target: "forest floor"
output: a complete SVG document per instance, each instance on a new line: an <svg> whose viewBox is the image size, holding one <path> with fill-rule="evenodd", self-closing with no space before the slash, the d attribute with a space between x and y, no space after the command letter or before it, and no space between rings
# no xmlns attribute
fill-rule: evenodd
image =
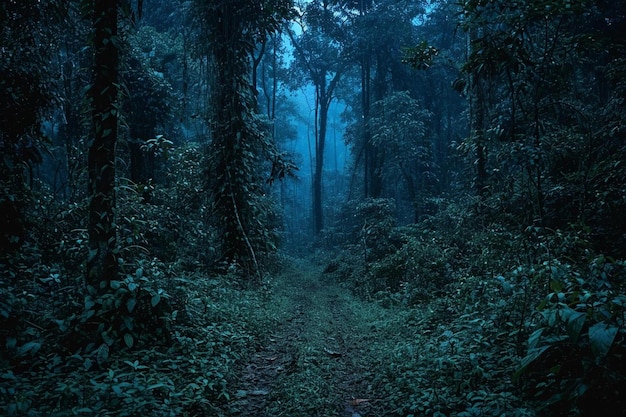
<svg viewBox="0 0 626 417"><path fill-rule="evenodd" d="M460 286L455 293L433 297L427 302L411 306L405 304L365 299L356 295L313 262L296 259L285 265L283 272L273 279L265 307L279 318L265 343L261 343L242 368L227 411L230 416L287 417L450 416L535 416L534 411L520 398L518 389L511 378L519 360L519 346L509 335L512 324L500 319L509 308L497 300L497 288L487 285L479 300L463 310L473 296ZM491 302L485 302L490 292L496 296Z"/></svg>
<svg viewBox="0 0 626 417"><path fill-rule="evenodd" d="M376 355L381 346L372 342L375 338L379 343L388 339L392 312L373 303L358 299L348 290L331 281L322 274L321 268L303 260L297 260L273 282L272 306L285 306L285 319L280 323L266 345L253 354L241 377L236 399L231 404L231 416L350 416L387 415L385 400L372 381L372 376L378 365Z"/></svg>

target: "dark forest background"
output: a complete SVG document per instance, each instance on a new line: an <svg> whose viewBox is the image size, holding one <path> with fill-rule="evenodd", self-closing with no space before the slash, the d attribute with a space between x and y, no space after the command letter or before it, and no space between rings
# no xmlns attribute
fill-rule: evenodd
<svg viewBox="0 0 626 417"><path fill-rule="evenodd" d="M396 388L392 415L598 415L605 405L624 410L626 273L626 3L620 0L464 0L456 1L382 0L192 0L160 1L6 0L0 4L0 406L3 415L220 415L233 396L231 383L247 351L267 335L273 319L260 312L271 281L291 259L307 257L323 268L326 278L351 290L359 299L408 312L432 311L485 327L482 345L503 371L480 374L480 389L509 381L495 391L513 405L509 411L488 411L486 397L456 400L478 372L471 356L437 374L458 385L446 394L420 398L404 377L415 370L405 364L386 376ZM158 356L180 372L166 382L148 371ZM192 366L211 376L199 382L183 368ZM199 351L198 339L213 341L211 349Z"/></svg>

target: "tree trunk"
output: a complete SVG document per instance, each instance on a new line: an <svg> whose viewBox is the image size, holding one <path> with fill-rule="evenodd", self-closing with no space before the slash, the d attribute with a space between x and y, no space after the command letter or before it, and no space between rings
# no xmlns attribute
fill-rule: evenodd
<svg viewBox="0 0 626 417"><path fill-rule="evenodd" d="M372 151L371 136L369 127L370 109L370 63L369 52L367 51L363 53L361 65L361 93L363 125L363 139L364 161L364 197L366 198L370 197L370 179L371 175L370 164L370 159Z"/></svg>
<svg viewBox="0 0 626 417"><path fill-rule="evenodd" d="M252 96L252 84L248 77L251 70L245 32L245 16L243 12L245 4L228 1L223 1L210 12L217 14L209 18L211 32L216 35L211 44L211 51L216 67L213 89L211 122L213 126L213 135L210 152L213 163L210 182L214 198L214 208L220 228L221 248L221 259L229 264L241 266L247 272L255 272L259 277L261 273L257 260L256 253L263 243L259 237L263 235L263 220L258 217L254 199L260 194L260 181L256 172L259 164L257 153L261 138L249 121L257 99Z"/></svg>
<svg viewBox="0 0 626 417"><path fill-rule="evenodd" d="M315 235L318 236L323 228L322 187L322 180L327 124L327 120L329 105L329 100L327 95L325 79L320 84L318 89L319 99L318 101L320 110L319 115L319 127L317 144L315 152L315 166L313 182L313 208L314 230Z"/></svg>
<svg viewBox="0 0 626 417"><path fill-rule="evenodd" d="M116 0L95 0L93 12L94 44L94 80L89 94L92 102L93 141L89 149L88 160L88 193L90 197L88 226L89 240L89 255L87 265L87 282L102 291L109 289L109 282L117 278L117 246L115 220L115 152L118 130L117 98L118 94L118 45L117 30L118 20Z"/></svg>
<svg viewBox="0 0 626 417"><path fill-rule="evenodd" d="M368 168L369 176L368 180L369 186L367 197L376 198L380 198L383 193L383 168L385 160L385 147L371 143L371 135L368 131L369 146L368 147L368 159L369 166ZM370 84L367 89L368 95L368 107L373 99L374 103L381 101L385 96L387 88L386 83L387 63L384 58L377 54L376 57L376 68L373 89ZM368 76L367 83L371 84L370 71L368 67ZM369 117L370 109L368 108L368 119Z"/></svg>
<svg viewBox="0 0 626 417"><path fill-rule="evenodd" d="M481 81L477 75L472 75L472 89L471 108L470 113L474 113L470 116L472 125L471 134L474 136L476 152L476 170L475 185L478 195L483 195L485 191L487 175L486 170L485 140L484 135L484 96Z"/></svg>
<svg viewBox="0 0 626 417"><path fill-rule="evenodd" d="M234 7L224 4L222 11L222 18L217 20L217 26L214 30L219 39L214 43L213 52L217 67L213 107L213 119L215 127L213 134L213 152L216 158L214 192L222 230L222 254L228 262L237 262L246 257L246 248L237 217L237 213L245 202L239 186L243 180L234 169L243 162L240 150L244 140L245 124L243 120L244 104L241 100L246 96L245 92L236 90L236 82L249 70L237 54L240 46L235 43L242 40L238 37L240 28Z"/></svg>
<svg viewBox="0 0 626 417"><path fill-rule="evenodd" d="M487 175L486 170L486 163L484 129L484 117L485 119L484 108L485 102L483 87L481 78L476 70L468 76L469 90L470 91L469 100L470 134L474 140L475 145L476 157L475 190L480 197L485 193ZM473 46L472 41L478 38L479 34L475 28L467 34L467 53L471 55Z"/></svg>

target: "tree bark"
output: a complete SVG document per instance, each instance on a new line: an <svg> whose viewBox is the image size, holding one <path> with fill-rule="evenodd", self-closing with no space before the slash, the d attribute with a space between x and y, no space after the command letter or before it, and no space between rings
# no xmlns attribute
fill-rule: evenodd
<svg viewBox="0 0 626 417"><path fill-rule="evenodd" d="M364 160L364 197L366 198L370 197L370 179L371 175L370 166L370 159L372 151L371 137L369 124L370 120L370 60L369 51L364 51L361 63L361 99L363 123L363 138Z"/></svg>
<svg viewBox="0 0 626 417"><path fill-rule="evenodd" d="M334 74L328 83L326 78L327 74L326 71L321 71L321 75L315 80L317 95L317 104L316 108L320 110L318 116L319 121L317 125L318 129L316 140L316 154L314 175L312 187L313 189L313 209L314 231L315 236L318 236L323 228L323 208L322 199L324 155L328 121L328 112L333 99L333 94L342 74L342 68Z"/></svg>
<svg viewBox="0 0 626 417"><path fill-rule="evenodd" d="M88 155L88 193L90 197L88 226L89 242L89 255L87 265L87 282L102 291L107 289L111 280L116 279L118 270L117 265L117 247L115 217L115 152L118 130L117 100L118 96L118 68L119 62L117 30L118 20L118 0L95 0L93 4L94 51L93 84L89 93L92 105L92 130L93 138Z"/></svg>
<svg viewBox="0 0 626 417"><path fill-rule="evenodd" d="M327 96L326 84L325 80L320 82L317 89L319 97L318 100L320 110L319 115L319 126L318 137L316 141L315 160L315 166L313 182L313 208L314 230L315 235L318 236L323 228L323 215L322 192L322 181L327 124L327 120L329 104L329 100Z"/></svg>
<svg viewBox="0 0 626 417"><path fill-rule="evenodd" d="M478 195L484 195L485 191L487 175L486 170L486 164L484 128L484 99L482 87L479 77L474 76L473 84L474 106L472 133L474 135L476 150L476 177L475 184Z"/></svg>

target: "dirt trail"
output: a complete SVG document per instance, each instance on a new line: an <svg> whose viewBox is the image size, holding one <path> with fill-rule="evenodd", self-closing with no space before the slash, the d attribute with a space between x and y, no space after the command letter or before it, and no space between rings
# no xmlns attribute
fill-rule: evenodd
<svg viewBox="0 0 626 417"><path fill-rule="evenodd" d="M338 416L361 417L381 415L375 390L371 383L372 364L367 363L369 339L375 337L376 323L364 316L364 312L372 307L355 298L348 290L326 280L319 268L304 261L297 261L280 277L276 279L273 301L284 305L288 312L287 319L278 326L268 344L252 356L241 377L237 398L233 401L230 416Z"/></svg>

